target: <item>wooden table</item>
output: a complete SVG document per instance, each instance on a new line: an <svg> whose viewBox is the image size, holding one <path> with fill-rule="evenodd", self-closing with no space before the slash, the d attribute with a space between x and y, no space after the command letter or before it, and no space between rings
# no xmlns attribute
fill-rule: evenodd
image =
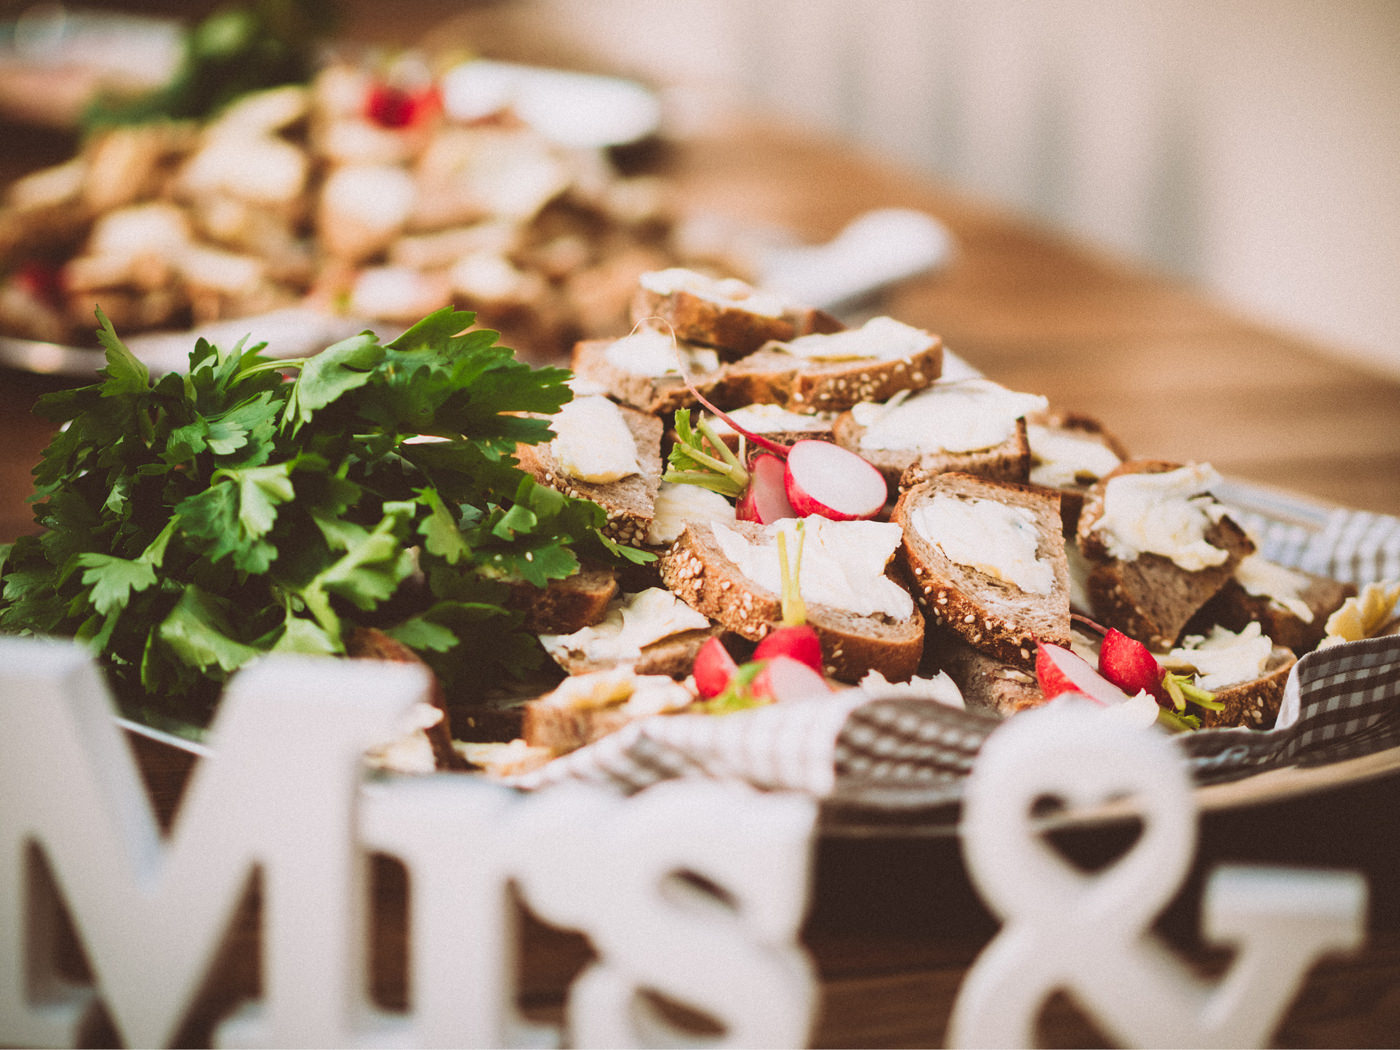
<svg viewBox="0 0 1400 1050"><path fill-rule="evenodd" d="M1058 405L1097 415L1138 455L1212 462L1225 474L1364 509L1400 514L1400 382L1346 365L1320 347L1237 316L1190 289L1042 229L976 199L840 146L759 118L734 118L696 140L667 144L655 159L690 204L824 239L866 208L895 205L922 208L946 221L958 241L957 258L946 271L900 287L883 307L887 313L938 332L962 356L1008 386L1046 394ZM967 967L996 928L966 880L955 837L826 837L818 843L812 906L804 938L822 978L822 1005L814 1040L817 1046L929 1046L942 1044L951 1003ZM1208 973L1222 958L1197 938L1200 882L1210 868L1226 860L1332 866L1365 871L1371 880L1370 942L1360 956L1320 964L1276 1036L1279 1046L1394 1046L1400 1025L1400 778L1388 776L1288 801L1212 813L1203 818L1199 858L1188 884L1162 920L1162 930ZM52 432L29 412L36 397L61 381L0 371L0 542L29 529L28 473ZM557 1017L564 985L587 956L587 945L562 932L532 926L525 954L525 999L533 1010ZM196 1042L214 1010L254 985L247 951L226 960L186 1038ZM388 1005L402 999L402 911L387 908L376 985ZM1070 1005L1057 1001L1047 1015L1045 1038L1055 1045L1092 1045L1102 1038ZM162 758L147 762L161 810L168 814L185 770ZM380 888L390 902L399 891L393 870L380 870ZM245 950L253 936L249 915L234 941Z"/></svg>

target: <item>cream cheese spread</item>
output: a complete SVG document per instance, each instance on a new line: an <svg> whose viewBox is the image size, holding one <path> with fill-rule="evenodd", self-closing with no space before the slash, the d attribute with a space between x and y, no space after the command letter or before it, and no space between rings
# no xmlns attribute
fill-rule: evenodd
<svg viewBox="0 0 1400 1050"><path fill-rule="evenodd" d="M1235 573L1236 580L1249 595L1266 598L1272 603L1286 610L1305 623L1312 623L1315 613L1302 597L1311 582L1304 574L1270 561L1258 554L1251 554L1242 559Z"/></svg>
<svg viewBox="0 0 1400 1050"><path fill-rule="evenodd" d="M903 682L890 682L879 670L871 670L857 683L860 690L875 699L902 698L934 701L952 707L965 709L965 700L958 686L946 672L941 671L930 677L914 676Z"/></svg>
<svg viewBox="0 0 1400 1050"><path fill-rule="evenodd" d="M915 395L885 403L863 402L852 407L852 419L864 429L859 440L861 449L869 451L920 452L970 452L999 446L1014 434L1018 418L1048 408L1047 398L1013 391L982 377L948 381L940 379Z"/></svg>
<svg viewBox="0 0 1400 1050"><path fill-rule="evenodd" d="M584 709L610 707L617 707L639 716L677 710L688 705L694 699L683 685L668 676L658 675L636 675L630 667L618 667L568 677L552 692L541 698L541 702L553 706Z"/></svg>
<svg viewBox="0 0 1400 1050"><path fill-rule="evenodd" d="M927 332L885 316L871 318L861 327L830 333L809 334L786 342L771 345L794 356L809 360L860 360L869 359L883 361L906 359L930 349L935 345L935 338Z"/></svg>
<svg viewBox="0 0 1400 1050"><path fill-rule="evenodd" d="M1130 561L1145 552L1167 557L1182 569L1193 572L1225 563L1230 553L1205 541L1206 530L1225 515L1225 509L1208 491L1221 480L1219 474L1207 464L1192 464L1167 472L1124 474L1109 480L1105 487L1103 515L1093 527L1114 559Z"/></svg>
<svg viewBox="0 0 1400 1050"><path fill-rule="evenodd" d="M1272 641L1264 634L1258 621L1247 624L1238 634L1216 625L1207 636L1187 636L1182 646L1172 650L1161 662L1167 669L1193 669L1197 675L1197 684L1208 690L1218 690L1260 678L1265 672L1274 647Z"/></svg>
<svg viewBox="0 0 1400 1050"><path fill-rule="evenodd" d="M790 568L796 564L798 546L801 542L799 589L805 603L827 605L863 616L884 615L896 620L906 620L913 615L913 599L905 589L885 575L885 569L902 539L902 529L894 523L870 521L837 521L813 516L801 519L784 519L765 527L765 541L756 544L721 523L713 527L720 548L745 576L769 591L781 594L781 576L777 544L777 533L784 532ZM799 520L802 524L802 537L796 535Z"/></svg>
<svg viewBox="0 0 1400 1050"><path fill-rule="evenodd" d="M1066 429L1028 423L1027 431L1032 460L1029 479L1034 484L1055 488L1066 488L1098 480L1120 465L1121 458L1102 442L1091 436Z"/></svg>
<svg viewBox="0 0 1400 1050"><path fill-rule="evenodd" d="M952 561L1012 585L1027 594L1046 595L1054 590L1055 578L1053 563L1037 556L1038 536L1035 517L1029 509L988 499L964 499L946 495L937 495L915 507L910 516L911 526L925 541L938 547Z"/></svg>
<svg viewBox="0 0 1400 1050"><path fill-rule="evenodd" d="M568 401L550 420L550 428L556 435L550 444L551 452L560 470L577 479L595 483L609 483L640 472L635 441L618 406L608 398L598 395L589 395Z"/></svg>
<svg viewBox="0 0 1400 1050"><path fill-rule="evenodd" d="M646 537L646 544L653 546L669 545L679 536L688 522L735 521L735 507L727 498L716 492L694 484L662 481L654 505L653 517Z"/></svg>
<svg viewBox="0 0 1400 1050"><path fill-rule="evenodd" d="M605 360L614 367L633 375L653 378L679 374L682 362L687 372L702 373L715 371L719 366L718 355L714 350L678 342L671 334L654 329L640 329L613 342L604 349Z"/></svg>
<svg viewBox="0 0 1400 1050"><path fill-rule="evenodd" d="M753 404L730 410L726 414L743 429L755 433L818 433L830 431L834 416L830 413L803 413L791 411L778 404ZM724 419L707 415L707 421L715 432L722 435L734 433L733 429Z"/></svg>
<svg viewBox="0 0 1400 1050"><path fill-rule="evenodd" d="M547 653L566 656L570 654L593 663L633 664L641 657L643 648L664 639L687 631L702 630L710 626L709 619L683 602L668 590L654 587L613 599L602 622L567 635L541 634L540 640Z"/></svg>

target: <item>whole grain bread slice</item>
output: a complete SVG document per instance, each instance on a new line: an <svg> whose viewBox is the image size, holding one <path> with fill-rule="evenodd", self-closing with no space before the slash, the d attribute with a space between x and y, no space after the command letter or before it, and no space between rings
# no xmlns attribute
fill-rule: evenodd
<svg viewBox="0 0 1400 1050"><path fill-rule="evenodd" d="M968 709L982 709L1004 717L1042 705L1046 702L1034 672L1022 666L1004 661L989 653L970 644L960 635L946 627L930 624L927 638L928 660L947 673L959 687Z"/></svg>
<svg viewBox="0 0 1400 1050"><path fill-rule="evenodd" d="M1105 512L1105 493L1116 478L1129 474L1169 472L1182 468L1184 464L1158 460L1129 460L1088 489L1075 537L1090 566L1086 583L1093 616L1106 627L1114 627L1156 650L1170 649L1199 610L1228 582L1243 558L1254 552L1254 544L1241 527L1225 513L1205 529L1204 540L1226 554L1220 564L1194 570L1181 567L1168 557L1147 551L1128 559L1112 556L1099 527Z"/></svg>
<svg viewBox="0 0 1400 1050"><path fill-rule="evenodd" d="M906 357L822 360L793 355L774 343L739 360L705 370L687 369L691 382L706 398L724 411L752 404L774 404L799 412L840 412L862 401L885 400L902 391L923 389L941 373L942 343L934 336L928 348ZM621 368L607 353L615 340L583 340L575 346L570 362L576 375L606 390L614 399L649 413L666 413L698 403L678 371L653 374Z"/></svg>
<svg viewBox="0 0 1400 1050"><path fill-rule="evenodd" d="M537 480L573 497L591 501L603 507L607 517L604 534L624 545L636 545L644 541L652 519L662 471L661 444L664 428L663 420L625 405L618 405L635 443L639 472L614 481L604 482L586 481L572 476L561 467L551 448L551 443L517 445L517 459L522 469L533 475Z"/></svg>
<svg viewBox="0 0 1400 1050"><path fill-rule="evenodd" d="M1243 727L1253 729L1271 729L1276 722L1288 677L1297 660L1296 654L1286 647L1275 645L1263 672L1258 678L1215 690L1215 700L1223 706L1222 710L1202 710L1201 728Z"/></svg>
<svg viewBox="0 0 1400 1050"><path fill-rule="evenodd" d="M1075 533L1085 494L1090 486L1130 457L1123 443L1096 418L1082 413L1058 411L1048 411L1027 418L1027 435L1030 454L1028 479L1030 483L1056 489L1060 493L1065 536L1072 537ZM1081 455L1069 462L1057 460L1053 455L1059 444L1057 438L1068 439L1068 449L1083 445L1091 455Z"/></svg>
<svg viewBox="0 0 1400 1050"><path fill-rule="evenodd" d="M1268 592L1267 588L1251 590L1256 584L1249 568L1264 561L1262 555L1254 554L1243 561L1233 577L1202 608L1185 629L1187 634L1207 632L1215 624L1237 632L1251 622L1259 622L1264 634L1280 645L1300 654L1313 650L1325 637L1327 619L1358 589L1352 584L1297 569L1286 569L1290 582L1296 581L1297 586L1282 594Z"/></svg>
<svg viewBox="0 0 1400 1050"><path fill-rule="evenodd" d="M711 523L691 523L660 559L661 579L675 594L691 606L747 640L759 641L783 620L781 595L749 578L724 554ZM873 669L892 681L906 681L918 668L923 649L924 619L915 605L908 620L898 621L881 614L867 616L834 606L807 601L806 619L820 637L825 674L840 681L857 682ZM730 527L752 542L760 542L765 535L763 526L750 522L736 522Z"/></svg>
<svg viewBox="0 0 1400 1050"><path fill-rule="evenodd" d="M837 317L813 307L789 304L738 279L713 277L690 270L675 269L642 275L631 306L632 321L661 327L673 333L678 339L715 348L723 360L732 361L752 353L772 341L787 341L805 334L840 332L845 326Z"/></svg>
<svg viewBox="0 0 1400 1050"><path fill-rule="evenodd" d="M1049 490L961 473L941 473L912 487L900 495L890 519L903 528L902 557L915 594L931 623L943 626L977 649L1006 664L1033 671L1036 642L1070 644L1070 580L1061 527L1059 495ZM980 565L964 564L949 556L937 535L928 535L920 525L921 509L941 499L1002 505L1024 515L1034 541L1034 560L1051 568L1048 593L1029 592L996 572L992 556Z"/></svg>

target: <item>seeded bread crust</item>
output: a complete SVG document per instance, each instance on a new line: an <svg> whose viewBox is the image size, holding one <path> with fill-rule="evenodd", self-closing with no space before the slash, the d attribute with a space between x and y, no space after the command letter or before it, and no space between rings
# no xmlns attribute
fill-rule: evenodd
<svg viewBox="0 0 1400 1050"><path fill-rule="evenodd" d="M532 445L517 445L517 458L522 469L533 475L537 480L573 497L592 501L603 507L607 516L603 533L623 545L640 545L644 541L652 520L662 472L661 443L664 427L662 419L624 405L619 407L635 442L640 472L610 483L589 482L571 476L559 467L548 442Z"/></svg>
<svg viewBox="0 0 1400 1050"><path fill-rule="evenodd" d="M759 641L782 621L781 596L751 581L722 551L709 523L690 523L659 560L662 583L690 606L748 640ZM917 671L923 650L924 620L916 605L910 621L899 623L882 616L863 616L825 604L807 603L807 621L820 637L826 675L841 681L855 683L871 670L879 670L889 681L905 681ZM762 525L738 521L731 527L755 540L764 534Z"/></svg>
<svg viewBox="0 0 1400 1050"><path fill-rule="evenodd" d="M643 286L638 288L631 306L631 320L673 332L678 339L715 348L724 360L735 360L753 353L771 341L787 341L806 334L828 334L843 330L846 326L831 314L811 307L789 307L780 316L752 312L737 303L729 304L683 290L660 294Z"/></svg>
<svg viewBox="0 0 1400 1050"><path fill-rule="evenodd" d="M1225 562L1197 571L1183 569L1166 557L1146 552L1129 561L1112 558L1095 528L1104 514L1104 492L1111 479L1129 473L1155 473L1176 470L1184 464L1157 460L1129 460L1087 491L1076 535L1079 548L1091 564L1086 584L1094 617L1106 627L1114 627L1154 649L1165 650L1174 646L1193 617L1233 576L1241 560L1256 548L1242 528L1226 515L1206 529L1204 537L1208 543L1227 552Z"/></svg>
<svg viewBox="0 0 1400 1050"><path fill-rule="evenodd" d="M1346 600L1358 593L1355 585L1310 573L1302 573L1309 581L1298 597L1311 611L1311 619L1304 619L1295 612L1273 601L1269 597L1248 593L1236 578L1231 578L1186 627L1184 633L1202 633L1217 624L1237 633L1249 623L1257 621L1267 637L1299 654L1310 652L1321 642L1326 633L1326 621Z"/></svg>
<svg viewBox="0 0 1400 1050"><path fill-rule="evenodd" d="M1253 729L1271 729L1276 722L1288 676L1297 661L1295 653L1289 648L1276 645L1266 665L1265 673L1259 678L1215 691L1215 699L1225 707L1220 711L1203 711L1201 725L1203 729L1241 726Z"/></svg>
<svg viewBox="0 0 1400 1050"><path fill-rule="evenodd" d="M953 679L962 693L965 705L969 708L989 711L1003 718L1045 704L1045 699L1033 671L1001 660L967 643L961 636L945 627L929 627L928 642L934 662Z"/></svg>
<svg viewBox="0 0 1400 1050"><path fill-rule="evenodd" d="M922 390L941 374L943 348L936 336L931 348L909 357L891 360L863 359L815 363L770 346L742 359L690 377L696 388L719 408L727 410L751 404L776 404L797 412L841 412L865 400L885 400L904 390ZM607 361L606 349L614 340L586 340L576 344L571 361L575 374L602 387L616 400L649 413L662 414L697 403L679 375L647 376L626 372Z"/></svg>
<svg viewBox="0 0 1400 1050"><path fill-rule="evenodd" d="M901 556L915 593L931 625L943 626L997 661L1033 672L1036 642L1070 645L1070 580L1062 533L1058 494L1050 490L960 473L944 473L919 483L901 495L890 518L905 530ZM1048 560L1053 568L1053 586L1048 596L1033 595L982 571L955 562L912 524L912 514L916 507L939 496L990 500L1028 509L1035 519L1037 560Z"/></svg>

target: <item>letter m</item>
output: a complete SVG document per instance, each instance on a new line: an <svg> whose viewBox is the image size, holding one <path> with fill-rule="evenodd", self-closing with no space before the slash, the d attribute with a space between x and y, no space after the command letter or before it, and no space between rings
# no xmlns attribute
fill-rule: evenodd
<svg viewBox="0 0 1400 1050"><path fill-rule="evenodd" d="M365 748L389 737L408 706L425 694L426 678L417 667L302 657L272 657L234 677L210 735L211 752L195 768L167 842L162 836L134 762L118 727L105 684L86 652L70 644L28 639L0 639L0 1044L72 1045L99 997L128 1046L168 1046L215 956L256 872L262 876L262 1008L245 1007L239 1023L220 1026L221 1040L267 1042L297 1037L347 1046L367 996L361 935L366 913L364 857L355 840L356 807ZM55 905L37 869L42 853L87 955L95 988L63 986L55 969Z"/></svg>

